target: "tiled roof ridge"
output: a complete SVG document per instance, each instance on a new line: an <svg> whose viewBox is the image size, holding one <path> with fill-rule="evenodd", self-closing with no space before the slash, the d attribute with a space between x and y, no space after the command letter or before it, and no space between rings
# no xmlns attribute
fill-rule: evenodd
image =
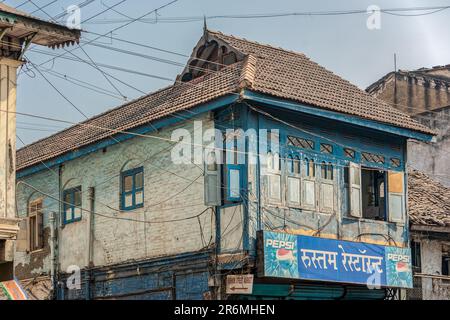
<svg viewBox="0 0 450 320"><path fill-rule="evenodd" d="M242 89L246 88L251 89L253 85L255 79L256 73L256 69L257 59L253 54L249 54L245 59L244 64L241 75L239 81L239 88Z"/></svg>
<svg viewBox="0 0 450 320"><path fill-rule="evenodd" d="M207 32L214 35L216 34L220 36L232 38L236 40L243 41L248 43L255 44L261 46L267 47L272 49L281 51L285 53L290 53L290 54L302 56L309 59L304 53L282 48L283 47L278 47L268 44L258 42L253 40L249 40L245 38L223 33L222 32L208 29ZM233 47L231 43L230 46L232 46Z"/></svg>
<svg viewBox="0 0 450 320"><path fill-rule="evenodd" d="M311 63L324 70L338 77L343 81L345 81L348 85L372 98L374 98L364 90L360 88L356 85L352 83L348 80L344 78L330 70L324 67L318 63L313 60L304 53L291 50L280 47L276 47L269 44L266 44L251 40L242 37L238 37L234 35L225 34L219 31L215 31L208 29L209 33L214 35L216 34L223 37L226 37L245 42L261 46L280 51L284 53L287 53L307 59ZM233 44L228 44L232 47L234 47ZM239 50L238 47L234 49Z"/></svg>
<svg viewBox="0 0 450 320"><path fill-rule="evenodd" d="M19 171L43 161L53 159L66 153L111 137L118 133L127 132L132 129L151 123L156 120L171 116L175 112L182 111L199 104L205 103L229 94L238 94L238 81L242 71L243 61L224 67L220 71L202 76L202 81L197 83L193 80L189 82L175 84L134 100L118 107L102 113L81 123L72 126L17 150L17 170Z"/></svg>

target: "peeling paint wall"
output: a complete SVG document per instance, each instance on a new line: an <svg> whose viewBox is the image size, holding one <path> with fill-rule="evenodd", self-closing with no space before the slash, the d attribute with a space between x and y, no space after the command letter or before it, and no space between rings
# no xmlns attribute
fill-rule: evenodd
<svg viewBox="0 0 450 320"><path fill-rule="evenodd" d="M413 117L420 122L430 127L438 132L436 139L436 143L425 143L413 141L409 142L408 151L409 149L408 155L411 166L426 173L434 180L438 181L444 185L450 188L450 177L447 172L450 172L450 163L449 159L450 149L450 106L434 112L429 112Z"/></svg>
<svg viewBox="0 0 450 320"><path fill-rule="evenodd" d="M425 237L420 240L421 264L422 268L421 273L425 276L420 276L422 289L422 296L423 300L450 300L450 278L442 277L442 259L444 243L440 240L428 239Z"/></svg>
<svg viewBox="0 0 450 320"><path fill-rule="evenodd" d="M91 209L87 190L91 187L95 188L94 217L93 266L117 265L129 261L135 261L149 258L169 256L200 250L215 242L214 220L213 210L205 210L204 199L203 167L192 164L176 165L171 161L172 143L164 140L171 138L172 131L176 129L186 129L193 132L192 120L176 126L172 126L151 134L161 139L137 137L85 156L65 163L61 170L61 191L80 186L82 190L82 207L86 210ZM58 216L58 248L57 253L60 271L64 272L73 265L85 268L89 262L89 212L85 210L81 221L65 225L61 223L63 217ZM120 171L144 166L144 180L145 199L144 208L127 211L120 211ZM48 250L38 254L16 252L16 269L22 277L31 277L42 272L49 273L50 263ZM18 206L21 217L26 217L27 202L40 196L44 201L44 224L48 228L48 219L50 210L60 214L59 202L37 192L22 184L19 188ZM52 168L52 172L46 170L24 178L27 183L58 199L58 168ZM203 130L213 126L213 122L202 116L197 120L203 120ZM205 211L199 218L191 218ZM178 221L160 223L174 220Z"/></svg>
<svg viewBox="0 0 450 320"><path fill-rule="evenodd" d="M254 249L257 225L260 217L261 228L265 230L275 229L281 232L288 232L296 234L351 241L358 241L388 246L409 247L408 231L406 219L398 223L350 217L344 199L346 195L344 184L344 172L343 168L346 164L342 161L336 160L334 164L334 199L335 213L324 212L319 209L311 210L303 208L294 208L286 203L287 184L284 173L281 178L282 194L283 201L279 204L267 200L268 188L267 172L262 163L260 174L260 193L262 205L259 214L257 205L258 183L255 166L249 168L249 189L255 193L249 195L250 201L249 206L249 223L248 230L251 238L250 247ZM318 124L314 129L315 122L304 120L307 125L297 124L298 130L277 124L268 119L259 121L261 128L273 129L280 128L280 135L283 136L283 130L295 136L304 137L305 131L312 132L318 131L324 142L335 141L340 145L351 147L357 141L361 141L357 148L353 147L358 150L369 150L373 148L389 160L391 154L396 154L399 159L403 159L402 153L405 147L406 143L400 139L394 140L380 137L373 133L370 137L366 133L353 130L348 127L341 129L335 124L328 124L328 128L334 128L327 131L327 123ZM295 118L291 115L289 120L284 119L290 123L295 123ZM286 173L285 161L282 161L282 172ZM319 192L316 187L316 202ZM282 157L287 157L287 153L282 153ZM281 117L279 112L276 117ZM306 170L303 166L301 170Z"/></svg>
<svg viewBox="0 0 450 320"><path fill-rule="evenodd" d="M388 78L386 82L375 88L370 94L391 104L395 107L407 113L423 124L437 131L436 143L430 143L410 141L408 145L408 160L411 167L426 173L435 180L440 182L450 188L450 178L448 174L450 170L450 162L448 158L450 150L450 71L448 67L445 69L439 69L427 71L425 77L421 76L408 76L401 74L397 74L396 83L393 76ZM440 77L441 79L433 79L434 76ZM398 90L394 90L396 84Z"/></svg>

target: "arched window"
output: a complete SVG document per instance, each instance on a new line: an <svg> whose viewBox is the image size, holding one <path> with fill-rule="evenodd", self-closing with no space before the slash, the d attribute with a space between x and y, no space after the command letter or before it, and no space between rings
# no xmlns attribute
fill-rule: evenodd
<svg viewBox="0 0 450 320"><path fill-rule="evenodd" d="M267 168L268 170L272 170L274 166L273 163L273 157L271 152L268 152L267 157Z"/></svg>
<svg viewBox="0 0 450 320"><path fill-rule="evenodd" d="M293 156L288 156L287 161L287 169L289 174L290 172L290 174L294 173L294 161L292 157Z"/></svg>
<svg viewBox="0 0 450 320"><path fill-rule="evenodd" d="M279 154L277 153L275 153L273 159L274 157L273 162L273 169L277 171L280 171L281 169L281 159Z"/></svg>
<svg viewBox="0 0 450 320"><path fill-rule="evenodd" d="M328 171L328 167L325 161L324 160L321 164L321 175L322 179L328 179L327 177Z"/></svg>
<svg viewBox="0 0 450 320"><path fill-rule="evenodd" d="M207 163L207 170L209 171L213 171L213 172L218 170L217 160L216 157L216 153L213 151L212 151L208 154Z"/></svg>
<svg viewBox="0 0 450 320"><path fill-rule="evenodd" d="M294 159L293 165L294 169L294 173L296 174L300 174L300 168L301 164L300 160L298 156L297 155Z"/></svg>
<svg viewBox="0 0 450 320"><path fill-rule="evenodd" d="M315 172L315 163L313 159L309 159L308 161L307 157L305 160L307 172L306 173L308 177L315 177L316 173Z"/></svg>
<svg viewBox="0 0 450 320"><path fill-rule="evenodd" d="M334 180L334 174L333 165L330 163L328 163L327 170L327 179L332 180Z"/></svg>

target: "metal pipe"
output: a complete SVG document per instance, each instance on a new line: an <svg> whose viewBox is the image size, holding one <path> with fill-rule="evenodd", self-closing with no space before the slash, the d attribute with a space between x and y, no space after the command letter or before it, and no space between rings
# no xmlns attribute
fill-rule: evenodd
<svg viewBox="0 0 450 320"><path fill-rule="evenodd" d="M55 261L56 263L55 254L56 236L55 227L56 229L55 220L55 212L51 211L50 214L49 221L51 234L50 235L50 259L51 269L50 273L51 277L51 285L52 291L54 294L55 290L55 276L56 266Z"/></svg>
<svg viewBox="0 0 450 320"><path fill-rule="evenodd" d="M90 300L92 295L91 291L92 273L92 269L94 265L94 248L93 244L94 238L94 222L95 200L95 188L91 186L88 190L89 207L88 240L88 245L87 268L87 280L86 300Z"/></svg>

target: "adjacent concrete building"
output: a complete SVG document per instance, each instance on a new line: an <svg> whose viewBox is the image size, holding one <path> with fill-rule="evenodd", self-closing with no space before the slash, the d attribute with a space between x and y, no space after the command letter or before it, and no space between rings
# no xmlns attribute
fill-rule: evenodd
<svg viewBox="0 0 450 320"><path fill-rule="evenodd" d="M450 189L435 181L424 174L413 170L409 175L409 205L411 232L411 244L412 250L415 288L408 292L408 298L415 300L450 300L450 193Z"/></svg>
<svg viewBox="0 0 450 320"><path fill-rule="evenodd" d="M420 171L425 172L432 178L450 188L450 163L449 159L450 151L450 65L430 68L423 68L411 71L402 70L390 73L370 86L367 90L369 94L382 100L405 112L418 121L431 128L437 132L436 143L427 143L416 141L410 141L408 149L408 161L411 167Z"/></svg>
<svg viewBox="0 0 450 320"><path fill-rule="evenodd" d="M13 265L15 241L19 230L19 220L16 214L15 194L16 180L16 110L17 68L26 63L23 55L31 44L53 47L66 46L78 42L80 35L80 30L71 30L64 26L38 19L4 4L0 4L0 128L0 282L13 279Z"/></svg>

